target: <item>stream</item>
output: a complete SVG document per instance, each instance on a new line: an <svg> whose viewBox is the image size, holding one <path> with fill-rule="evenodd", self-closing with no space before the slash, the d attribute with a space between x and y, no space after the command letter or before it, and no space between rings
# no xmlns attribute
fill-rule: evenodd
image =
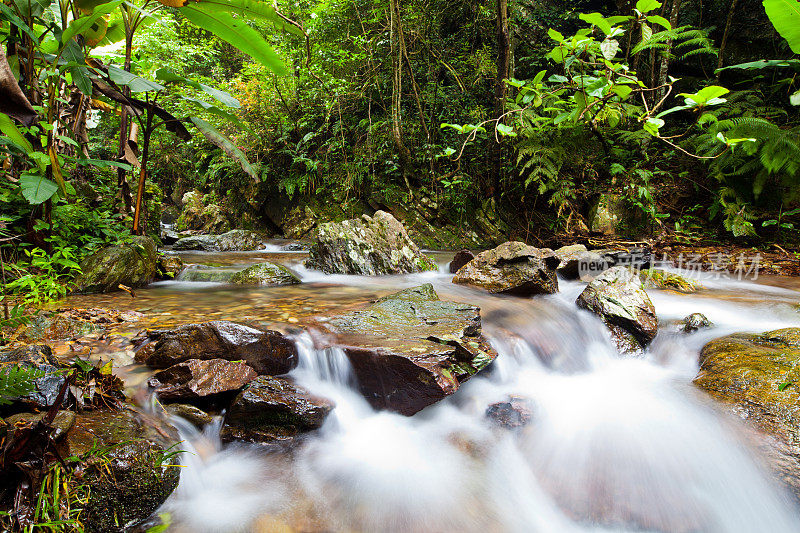
<svg viewBox="0 0 800 533"><path fill-rule="evenodd" d="M716 532L800 532L800 513L796 500L767 469L747 425L691 384L698 371L698 352L708 340L736 331L760 332L800 324L798 281L786 278L759 278L757 282L701 278L706 290L690 295L648 289L659 317L660 333L641 358L623 357L616 351L602 322L573 303L585 284L560 280L559 294L526 299L497 296L451 283L445 267L453 253L431 253L441 267L439 272L374 278L324 274L303 268L304 252L285 252L274 242L263 251L235 253L181 252L184 262L205 266L191 267L176 280L156 283L132 297L125 293L69 297L69 305L141 311L159 327L218 319L253 319L283 325L369 301L407 287L431 282L441 298L480 305L484 332L499 354L493 366L465 383L457 393L411 417L376 411L355 390L347 356L339 349L316 350L303 333L297 340L301 361L291 375L300 385L337 403L323 427L290 455L243 444L221 445L218 421L201 431L179 419L173 420L185 440L180 486L160 511L170 513L173 532L281 531L390 532L578 532L623 531ZM233 271L262 260L283 263L303 279L301 285L263 288L234 286L219 282L191 281L191 270ZM487 406L511 395L531 398L534 409L531 423L515 432L493 426L484 415ZM687 336L673 323L693 312L703 312L716 326ZM124 369L128 386L139 387L147 375L131 363L131 354L105 349Z"/></svg>

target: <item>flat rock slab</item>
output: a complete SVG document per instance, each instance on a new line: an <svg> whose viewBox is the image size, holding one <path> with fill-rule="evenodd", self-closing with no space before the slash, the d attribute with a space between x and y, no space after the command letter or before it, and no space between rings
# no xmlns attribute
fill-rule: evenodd
<svg viewBox="0 0 800 533"><path fill-rule="evenodd" d="M258 234L254 232L246 230L232 230L219 235L199 235L181 238L173 246L173 250L192 250L215 251L248 251L257 250L263 248L263 238Z"/></svg>
<svg viewBox="0 0 800 533"><path fill-rule="evenodd" d="M248 325L225 321L213 321L203 323L183 325L173 330L156 330L148 332L136 354L136 361L157 369L166 368L190 359L224 359L228 361L244 361L259 374L278 375L287 373L297 365L297 350L294 342L277 331L261 329Z"/></svg>
<svg viewBox="0 0 800 533"><path fill-rule="evenodd" d="M497 356L481 333L480 311L478 307L458 302L441 301L431 285L426 284L390 295L361 310L328 319L323 324L335 334L337 344L343 347L352 365L361 392L373 406L411 415L455 392L462 383L490 364Z"/></svg>
<svg viewBox="0 0 800 533"><path fill-rule="evenodd" d="M186 401L211 397L227 392L236 391L240 389L258 376L257 372L243 361L229 361L222 359L215 359L205 360L191 359L172 366L155 374L148 382L161 401Z"/></svg>

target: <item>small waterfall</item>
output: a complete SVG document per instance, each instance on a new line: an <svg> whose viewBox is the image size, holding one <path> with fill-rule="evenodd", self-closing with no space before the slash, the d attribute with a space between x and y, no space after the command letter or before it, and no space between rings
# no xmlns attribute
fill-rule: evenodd
<svg viewBox="0 0 800 533"><path fill-rule="evenodd" d="M299 362L294 374L307 378L330 384L338 385L348 388L353 388L356 384L356 379L350 362L344 350L340 347L329 347L322 349L316 349L313 341L309 334L304 332L297 337L295 341L298 351Z"/></svg>

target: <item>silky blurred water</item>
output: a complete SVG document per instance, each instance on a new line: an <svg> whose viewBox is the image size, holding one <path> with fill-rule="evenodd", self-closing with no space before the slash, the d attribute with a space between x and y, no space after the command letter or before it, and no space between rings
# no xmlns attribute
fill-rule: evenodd
<svg viewBox="0 0 800 533"><path fill-rule="evenodd" d="M178 420L187 449L179 488L165 505L176 531L551 532L596 531L733 532L800 532L800 513L795 500L765 467L758 451L749 446L745 424L690 384L697 372L697 353L708 340L735 331L762 331L800 324L795 283L766 278L760 283L704 279L706 290L692 295L650 290L661 324L660 334L641 358L618 355L599 319L573 305L584 284L562 281L560 294L526 299L495 296L449 283L444 254L436 256L443 266L439 272L375 278L327 275L301 267L302 254L261 252L244 255L207 254L206 263L218 268L242 267L264 259L285 263L302 277L304 284L292 287L248 288L180 281L164 282L140 292L135 301L114 301L163 315L174 322L195 321L198 316L233 319L256 318L277 323L293 318L334 312L344 306L363 303L405 287L431 282L442 298L480 305L484 331L500 355L490 369L466 383L456 394L410 418L373 410L353 388L354 381L346 355L339 349L316 350L305 333L297 338L301 364L291 374L300 385L337 403L323 427L289 456L240 445L221 446L216 424L201 432ZM531 424L514 432L488 423L486 407L511 395L527 398L534 409ZM671 323L693 312L703 312L716 326L687 336ZM186 257L202 263L203 253Z"/></svg>

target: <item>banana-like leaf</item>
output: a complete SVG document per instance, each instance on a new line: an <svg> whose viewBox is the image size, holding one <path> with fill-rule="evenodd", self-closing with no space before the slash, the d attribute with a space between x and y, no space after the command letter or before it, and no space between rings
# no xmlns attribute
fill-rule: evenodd
<svg viewBox="0 0 800 533"><path fill-rule="evenodd" d="M800 0L763 0L764 7L768 16L775 28L782 37L787 40L792 51L796 54L800 54Z"/></svg>
<svg viewBox="0 0 800 533"><path fill-rule="evenodd" d="M62 46L67 44L74 36L90 30L93 24L100 18L117 8L125 0L114 0L100 5L94 8L91 14L86 16L80 17L72 21L62 34L61 39Z"/></svg>
<svg viewBox="0 0 800 533"><path fill-rule="evenodd" d="M240 108L242 104L234 97L226 92L206 85L179 75L165 68L160 68L155 74L156 78L167 83L180 83L204 92L213 97L221 103L229 107Z"/></svg>
<svg viewBox="0 0 800 533"><path fill-rule="evenodd" d="M29 154L34 152L33 146L31 144L19 130L11 119L8 114L0 113L0 132L4 135L8 137L11 141L25 152ZM36 160L37 164L39 167L40 171L44 172L46 167L38 160Z"/></svg>
<svg viewBox="0 0 800 533"><path fill-rule="evenodd" d="M51 166L52 174L56 181L63 194L66 196L66 185L56 151L55 147L51 145L48 150L48 154L51 162Z"/></svg>
<svg viewBox="0 0 800 533"><path fill-rule="evenodd" d="M118 85L124 85L129 87L130 91L135 93L139 92L158 91L162 90L166 87L162 85L140 77L117 67L107 65L106 68L108 73L109 79Z"/></svg>
<svg viewBox="0 0 800 533"><path fill-rule="evenodd" d="M19 178L19 183L23 196L28 200L30 204L36 205L40 204L53 197L58 190L58 185L52 181L46 178L42 175L28 175L24 174Z"/></svg>
<svg viewBox="0 0 800 533"><path fill-rule="evenodd" d="M238 117L202 100L189 97L182 97L183 100L197 105L207 112L213 114L230 122L240 129L245 130L255 135L255 133L251 128L241 121Z"/></svg>
<svg viewBox="0 0 800 533"><path fill-rule="evenodd" d="M289 23L284 19L279 16L274 6L263 1L257 0L199 0L206 10L231 13L244 17L244 18L265 20L274 24L278 29L305 37L305 32L297 25Z"/></svg>
<svg viewBox="0 0 800 533"><path fill-rule="evenodd" d="M207 139L238 161L245 173L246 173L255 180L259 180L258 176L245 155L232 141L216 129L209 123L198 117L193 116L188 118Z"/></svg>
<svg viewBox="0 0 800 533"><path fill-rule="evenodd" d="M32 105L22 91L9 65L5 52L5 46L0 46L0 113L7 115L16 119L26 126L30 126L37 120L38 116Z"/></svg>
<svg viewBox="0 0 800 533"><path fill-rule="evenodd" d="M91 96L92 90L92 85L89 76L88 68L86 67L84 54L77 42L71 40L66 42L61 55L61 60L65 62L69 71L72 76L72 82L84 95Z"/></svg>
<svg viewBox="0 0 800 533"><path fill-rule="evenodd" d="M38 17L42 15L46 9L48 9L53 2L53 0L13 0L13 2L23 17L27 18L30 17Z"/></svg>
<svg viewBox="0 0 800 533"><path fill-rule="evenodd" d="M794 59L790 59L786 60L761 60L750 62L733 65L716 70L715 73L731 69L737 69L754 70L768 68L773 68L790 67L797 71L800 71L800 60Z"/></svg>
<svg viewBox="0 0 800 533"><path fill-rule="evenodd" d="M231 15L212 6L210 8L201 2L181 8L181 12L190 22L203 29L212 33L253 58L277 74L286 75L288 71L282 61L276 53L258 32L249 26L241 19L234 19Z"/></svg>

